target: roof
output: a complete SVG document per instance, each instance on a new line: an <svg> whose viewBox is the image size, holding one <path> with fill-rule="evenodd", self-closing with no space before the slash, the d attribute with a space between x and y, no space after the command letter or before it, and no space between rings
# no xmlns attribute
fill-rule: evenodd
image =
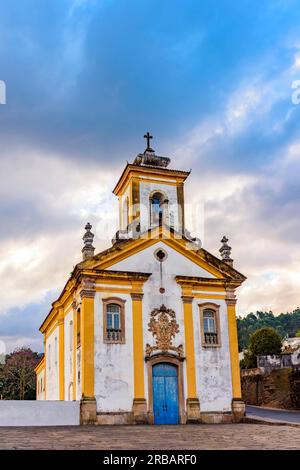
<svg viewBox="0 0 300 470"><path fill-rule="evenodd" d="M149 175L149 173L159 176L165 176L178 177L184 182L191 172L189 171L178 170L155 166L149 165L139 165L127 163L113 191L116 196L119 192L127 177L130 172L144 173Z"/></svg>

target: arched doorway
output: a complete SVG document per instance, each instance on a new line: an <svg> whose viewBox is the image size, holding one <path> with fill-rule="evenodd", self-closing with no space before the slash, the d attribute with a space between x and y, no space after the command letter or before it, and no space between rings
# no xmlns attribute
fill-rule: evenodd
<svg viewBox="0 0 300 470"><path fill-rule="evenodd" d="M156 363L152 368L153 408L153 418L154 424L179 424L179 408L178 385L178 367L172 363L164 362Z"/></svg>
<svg viewBox="0 0 300 470"><path fill-rule="evenodd" d="M174 366L176 373L175 379L177 378L178 407L177 424L185 424L186 420L184 391L183 368L184 357L179 357L171 353L162 353L160 354L156 354L151 357L146 358L148 373L148 414L149 424L158 424L156 419L154 421L154 398L156 401L156 393L154 394L153 380L159 381L153 377L160 377L160 370L155 368L156 365L164 364ZM163 380L168 382L170 379L164 379ZM175 374L172 370L171 374Z"/></svg>

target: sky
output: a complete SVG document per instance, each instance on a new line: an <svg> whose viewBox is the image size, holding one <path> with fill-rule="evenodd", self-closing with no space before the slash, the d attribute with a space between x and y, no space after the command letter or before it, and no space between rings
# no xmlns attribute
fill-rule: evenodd
<svg viewBox="0 0 300 470"><path fill-rule="evenodd" d="M258 310L271 310L275 313L291 311L300 305L300 183L300 12L298 0L142 0L0 0L0 80L6 84L6 104L0 104L0 339L9 351L24 345L42 351L42 337L38 328L66 281L74 265L81 260L82 237L86 221L92 222L97 252L107 248L116 230L117 202L112 190L126 163L145 149L143 134L149 130L154 136L152 143L157 153L171 158L171 168L192 170L185 189L189 228L199 237L208 251L218 256L222 235L228 235L235 267L248 277L239 291L237 309L239 316Z"/></svg>

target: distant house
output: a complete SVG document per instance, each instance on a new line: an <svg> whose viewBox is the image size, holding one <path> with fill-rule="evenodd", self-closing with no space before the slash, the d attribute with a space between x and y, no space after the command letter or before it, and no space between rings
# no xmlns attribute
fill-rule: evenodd
<svg viewBox="0 0 300 470"><path fill-rule="evenodd" d="M295 367L300 366L300 338L296 337L288 338L283 341L282 352L278 355L261 355L257 356L257 367L261 369L264 372L270 372L271 370L283 368L288 367Z"/></svg>

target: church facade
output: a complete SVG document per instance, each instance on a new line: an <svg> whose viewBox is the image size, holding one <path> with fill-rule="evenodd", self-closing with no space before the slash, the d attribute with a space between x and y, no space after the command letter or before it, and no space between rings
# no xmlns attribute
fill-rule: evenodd
<svg viewBox="0 0 300 470"><path fill-rule="evenodd" d="M241 392L235 308L236 302L236 290L246 278L233 268L227 237L223 237L220 259L207 252L197 238L192 238L185 226L184 207L184 184L190 172L169 169L170 159L156 155L150 144L150 137L147 133L147 149L126 166L113 191L119 200L120 228L112 241L112 247L96 255L90 223L85 226L83 260L76 265L59 297L55 302L40 328L44 338L44 359L36 366L37 384L37 400L79 400L81 404L81 422L100 424L182 424L190 422L229 422L241 420L244 414Z"/></svg>

